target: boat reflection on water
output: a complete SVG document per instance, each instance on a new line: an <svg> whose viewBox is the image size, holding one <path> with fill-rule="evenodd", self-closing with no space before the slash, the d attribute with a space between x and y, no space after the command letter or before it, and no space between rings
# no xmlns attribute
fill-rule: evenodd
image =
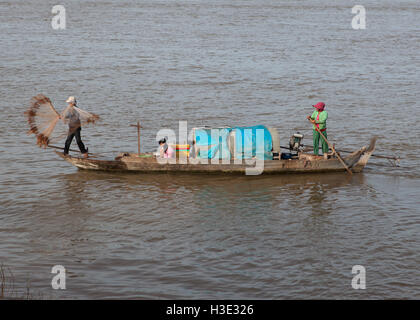
<svg viewBox="0 0 420 320"><path fill-rule="evenodd" d="M75 203L84 203L101 199L96 192L102 190L103 200L109 201L113 199L111 194L115 193L120 195L122 201L128 206L132 205L138 213L142 211L141 203L153 199L162 203L170 204L174 212L190 205L191 212L198 211L203 212L214 211L215 213L240 211L245 206L253 214L274 211L278 206L299 209L302 205L311 207L314 214L326 214L335 208L333 203L323 201L328 197L339 196L340 189L344 187L364 189L368 188L364 174L349 176L344 173L314 174L288 174L271 176L246 176L186 174L179 173L155 174L110 173L80 170L74 173L60 176L61 183L67 191L66 195L69 206ZM94 193L96 194L92 200L90 195Z"/></svg>

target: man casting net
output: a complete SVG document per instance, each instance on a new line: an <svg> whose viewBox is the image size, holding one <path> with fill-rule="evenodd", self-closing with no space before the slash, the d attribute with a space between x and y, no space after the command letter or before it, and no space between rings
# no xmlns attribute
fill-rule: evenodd
<svg viewBox="0 0 420 320"><path fill-rule="evenodd" d="M67 134L64 150L64 154L68 154L72 139L76 138L77 143L82 154L87 157L88 151L85 147L81 139L81 127L89 124L93 124L100 119L98 115L85 111L77 107L77 103L75 97L69 97L67 100L68 106L60 113L57 112L49 98L40 94L31 99L30 107L25 113L30 129L27 133L36 135L38 146L46 148L52 142L57 141L62 138Z"/></svg>

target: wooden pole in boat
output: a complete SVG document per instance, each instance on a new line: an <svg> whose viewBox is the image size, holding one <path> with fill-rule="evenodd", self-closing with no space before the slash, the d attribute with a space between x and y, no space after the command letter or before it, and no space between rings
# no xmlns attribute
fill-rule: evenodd
<svg viewBox="0 0 420 320"><path fill-rule="evenodd" d="M131 127L135 127L137 128L138 140L138 154L140 157L140 128L142 128L139 121L138 120L136 125L130 125Z"/></svg>
<svg viewBox="0 0 420 320"><path fill-rule="evenodd" d="M400 161L401 159L400 157L394 156L388 156L376 154L372 154L371 157L375 157L385 159L397 161ZM341 149L336 151L338 151L339 152L348 153L352 153L355 151L345 149ZM313 150L313 146L309 145L308 144L308 149L304 151L308 151ZM279 146L282 148L286 149L290 149L290 147ZM321 147L318 148L321 149Z"/></svg>
<svg viewBox="0 0 420 320"><path fill-rule="evenodd" d="M337 155L337 157L349 174L351 175L353 174L352 172L345 163L343 159L341 157L339 153L335 150L335 146L328 142L328 141L321 131L319 129L316 125L315 127L316 131L318 131L319 132L321 136L325 141L328 145L329 147L333 152L333 154ZM311 119L307 119L313 124L314 124Z"/></svg>

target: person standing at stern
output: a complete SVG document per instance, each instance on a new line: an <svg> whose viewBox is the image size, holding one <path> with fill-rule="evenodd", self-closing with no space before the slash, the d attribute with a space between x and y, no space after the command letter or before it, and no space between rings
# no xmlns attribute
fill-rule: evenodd
<svg viewBox="0 0 420 320"><path fill-rule="evenodd" d="M315 109L311 116L306 117L313 123L313 139L314 155L319 155L319 141L321 138L321 143L324 159L328 159L328 155L329 147L327 142L322 138L320 134L316 129L317 128L320 130L327 140L326 122L328 117L328 113L324 110L325 108L325 103L319 102L313 106Z"/></svg>

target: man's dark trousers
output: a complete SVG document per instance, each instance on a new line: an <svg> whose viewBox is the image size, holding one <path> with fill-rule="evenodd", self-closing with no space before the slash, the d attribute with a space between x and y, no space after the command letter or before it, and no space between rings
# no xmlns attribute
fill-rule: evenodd
<svg viewBox="0 0 420 320"><path fill-rule="evenodd" d="M82 154L87 153L87 151L81 139L81 127L78 128L74 130L70 129L65 143L64 154L68 154L70 147L71 144L74 137L76 138L76 141Z"/></svg>

